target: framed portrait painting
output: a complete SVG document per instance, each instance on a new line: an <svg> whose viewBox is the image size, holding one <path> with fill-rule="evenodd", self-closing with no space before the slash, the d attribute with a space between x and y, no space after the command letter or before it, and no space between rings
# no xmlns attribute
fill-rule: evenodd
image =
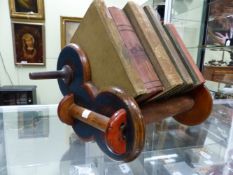
<svg viewBox="0 0 233 175"><path fill-rule="evenodd" d="M9 0L10 12L12 18L24 18L31 19L44 19L44 0Z"/></svg>
<svg viewBox="0 0 233 175"><path fill-rule="evenodd" d="M45 52L44 31L44 24L42 23L30 23L12 22L13 36L14 50L15 60L15 64L18 65L45 65Z"/></svg>
<svg viewBox="0 0 233 175"><path fill-rule="evenodd" d="M82 19L83 18L73 17L66 17L62 16L60 17L61 25L61 47L62 49L65 45L69 44L72 38L80 23Z"/></svg>

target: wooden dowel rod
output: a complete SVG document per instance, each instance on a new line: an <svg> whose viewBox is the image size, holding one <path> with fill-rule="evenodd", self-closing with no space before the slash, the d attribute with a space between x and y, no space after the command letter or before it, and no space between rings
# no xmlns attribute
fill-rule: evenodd
<svg viewBox="0 0 233 175"><path fill-rule="evenodd" d="M29 78L34 80L43 79L57 79L62 78L66 84L68 84L72 81L73 77L73 71L70 66L66 65L60 70L55 71L39 72L29 73Z"/></svg>
<svg viewBox="0 0 233 175"><path fill-rule="evenodd" d="M70 125L74 125L75 124L75 120L73 119L77 119L101 131L105 134L106 143L108 146L114 153L119 154L124 154L126 151L126 143L124 133L124 129L127 122L127 116L126 118L127 113L125 109L122 108L113 113L111 117L108 117L99 113L89 110L74 103L74 96L73 94L69 94L64 97L59 104L58 109L58 115L61 121L65 123Z"/></svg>
<svg viewBox="0 0 233 175"><path fill-rule="evenodd" d="M109 118L105 116L89 110L77 105L73 104L70 108L70 112L69 112L72 117L77 119L94 127L104 132L106 132L110 118Z"/></svg>
<svg viewBox="0 0 233 175"><path fill-rule="evenodd" d="M29 75L30 79L36 80L37 79L53 79L64 78L65 76L65 75L64 71L60 70L56 71L52 71L44 72L38 72L30 73Z"/></svg>
<svg viewBox="0 0 233 175"><path fill-rule="evenodd" d="M58 109L58 115L61 120L65 123L70 125L74 125L75 121L72 119L77 119L99 130L104 132L108 132L112 129L117 131L117 133L121 134L121 128L117 126L119 126L122 124L126 124L126 112L123 108L118 110L109 117L85 108L74 103L74 96L73 94L69 94L64 97L59 104Z"/></svg>
<svg viewBox="0 0 233 175"><path fill-rule="evenodd" d="M141 106L141 110L144 117L144 120L146 124L160 121L170 116L172 116L185 112L189 110L193 107L194 103L194 101L191 97L187 96L183 96L179 97L176 97L166 100L158 102L150 103L147 104L143 106Z"/></svg>

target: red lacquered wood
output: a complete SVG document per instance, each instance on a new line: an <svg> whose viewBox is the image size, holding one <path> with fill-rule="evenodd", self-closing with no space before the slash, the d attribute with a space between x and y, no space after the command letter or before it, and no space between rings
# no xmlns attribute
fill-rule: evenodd
<svg viewBox="0 0 233 175"><path fill-rule="evenodd" d="M123 109L119 109L110 119L109 124L105 135L107 144L112 151L117 154L122 154L126 153L126 147L127 143L124 137L123 132L124 129L126 125L127 120L126 115L127 115L125 110Z"/></svg>
<svg viewBox="0 0 233 175"><path fill-rule="evenodd" d="M206 120L210 114L212 109L213 101L210 93L206 87L205 86L201 86L197 88L190 92L189 93L192 98L193 98L194 102L194 103L193 107L189 110L180 114L174 116L174 119L183 124L191 126L200 124Z"/></svg>
<svg viewBox="0 0 233 175"><path fill-rule="evenodd" d="M107 89L102 91L102 95L107 94L113 94L119 98L119 100L112 104L110 105L118 108L118 107L123 105L124 107L122 108L127 109L127 125L124 130L125 135L129 135L130 132L131 137L126 136L128 137L126 139L127 143L126 147L127 151L127 153L119 156L120 157L116 159L127 162L131 161L134 159L140 154L143 149L145 141L145 125L143 116L139 107L134 98L129 96L122 90L118 88L109 88ZM113 156L112 154L103 149L104 152L111 157ZM101 111L104 111L108 109L107 106L105 109L101 109ZM104 140L100 142L107 142L105 141ZM106 98L109 96L105 96Z"/></svg>

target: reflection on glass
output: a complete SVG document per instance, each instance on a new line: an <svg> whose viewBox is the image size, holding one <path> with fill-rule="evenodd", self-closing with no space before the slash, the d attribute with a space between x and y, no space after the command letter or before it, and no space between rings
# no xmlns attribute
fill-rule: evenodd
<svg viewBox="0 0 233 175"><path fill-rule="evenodd" d="M233 135L232 119L233 115L233 100L215 100L213 110L208 120L201 125L189 127L181 125L171 118L169 118L161 122L148 124L146 130L146 140L144 150L137 159L129 163L112 161L101 152L95 142L85 142L79 139L77 135L73 132L71 127L60 122L56 114L57 105L52 107L50 105L41 107L37 105L13 107L4 107L3 113L0 111L0 175L23 173L21 174L35 174L39 172L44 175L58 174L63 175L158 175L179 173L185 175L189 172L207 175L212 174L220 175L230 173L232 169L233 155L232 147ZM48 116L49 122L49 133L44 131L42 125L47 127L47 123L42 120ZM22 136L18 137L23 127L25 131ZM5 143L6 147L5 151L2 151L2 143ZM42 133L47 133L40 135L36 134L36 131ZM20 119L22 114L23 120Z"/></svg>

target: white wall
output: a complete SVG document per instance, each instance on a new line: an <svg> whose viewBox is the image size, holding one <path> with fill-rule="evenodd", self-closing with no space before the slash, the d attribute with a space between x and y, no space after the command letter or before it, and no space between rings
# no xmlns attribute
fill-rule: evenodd
<svg viewBox="0 0 233 175"><path fill-rule="evenodd" d="M0 34L0 52L4 61L6 70L6 72L4 68L3 63L0 59L0 86L7 85L11 84L10 78L14 85L37 85L37 99L39 104L49 104L58 103L62 97L59 89L56 80L49 80L37 81L29 80L28 76L29 72L55 70L58 56L60 51L60 16L66 16L83 17L84 14L92 0L44 0L45 6L45 32L46 54L46 67L34 66L15 66L14 61L13 46L11 25L11 21L9 13L9 9L8 0L0 0L0 27L1 25ZM106 4L109 6L116 6L122 8L128 0L105 0ZM146 0L136 0L134 1L142 5ZM7 71L9 74L10 79L8 78Z"/></svg>

